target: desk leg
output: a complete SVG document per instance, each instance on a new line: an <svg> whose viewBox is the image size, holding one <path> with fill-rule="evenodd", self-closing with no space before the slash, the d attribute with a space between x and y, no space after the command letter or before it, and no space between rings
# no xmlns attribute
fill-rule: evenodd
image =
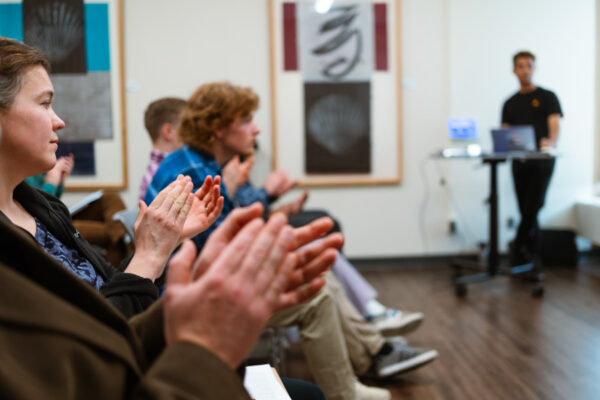
<svg viewBox="0 0 600 400"><path fill-rule="evenodd" d="M535 263L526 264L509 268L500 268L500 259L498 251L498 202L497 179L497 165L504 160L488 160L490 168L490 189L489 200L489 231L488 256L485 265L469 260L456 260L452 264L455 270L454 279L456 294L460 297L464 297L467 292L467 284L487 281L499 275L520 275L527 274L526 277L537 283L543 279L543 274L540 273ZM536 285L531 292L534 297L541 297L545 291L540 285ZM463 276L462 269L475 269L483 272Z"/></svg>
<svg viewBox="0 0 600 400"><path fill-rule="evenodd" d="M499 266L498 243L498 204L497 181L497 162L490 162L490 188L489 205L490 209L489 230L489 238L488 271L491 276L496 275Z"/></svg>

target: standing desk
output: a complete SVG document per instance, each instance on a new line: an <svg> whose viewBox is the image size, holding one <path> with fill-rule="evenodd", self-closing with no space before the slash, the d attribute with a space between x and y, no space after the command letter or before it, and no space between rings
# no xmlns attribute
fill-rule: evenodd
<svg viewBox="0 0 600 400"><path fill-rule="evenodd" d="M500 267L500 259L498 251L498 201L497 178L497 165L508 160L540 160L556 158L551 154L542 152L528 153L517 152L513 153L472 155L468 154L445 156L443 151L438 157L445 159L478 159L489 166L490 174L489 217L489 227L488 250L487 258L480 262L464 259L453 260L452 265L455 271L454 276L454 282L457 296L464 297L467 293L467 284L486 281L502 275L514 275L527 274L527 278L535 283L531 293L535 297L542 297L545 289L539 284L543 279L543 275L535 261L526 264L504 268ZM466 275L462 271L466 269L482 271Z"/></svg>

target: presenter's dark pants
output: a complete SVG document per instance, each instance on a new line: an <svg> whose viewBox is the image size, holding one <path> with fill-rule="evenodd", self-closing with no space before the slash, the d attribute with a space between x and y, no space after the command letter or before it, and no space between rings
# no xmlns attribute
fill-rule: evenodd
<svg viewBox="0 0 600 400"><path fill-rule="evenodd" d="M514 249L521 254L528 253L532 256L537 252L539 236L538 213L543 206L547 190L554 169L555 159L549 160L532 160L524 161L514 160L512 164L512 171L516 195L519 209L521 215L521 219L514 242Z"/></svg>

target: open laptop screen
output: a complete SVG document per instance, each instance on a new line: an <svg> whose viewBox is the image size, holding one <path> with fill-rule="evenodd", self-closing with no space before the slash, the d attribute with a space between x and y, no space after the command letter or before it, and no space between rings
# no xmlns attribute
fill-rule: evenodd
<svg viewBox="0 0 600 400"><path fill-rule="evenodd" d="M500 129L492 129L493 149L494 153L525 152L532 152L536 151L535 136L534 130L532 126L526 125L528 126L517 126Z"/></svg>

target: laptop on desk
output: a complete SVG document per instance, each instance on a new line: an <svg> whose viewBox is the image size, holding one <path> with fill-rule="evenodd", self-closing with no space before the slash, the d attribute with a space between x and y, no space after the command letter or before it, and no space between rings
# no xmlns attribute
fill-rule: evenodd
<svg viewBox="0 0 600 400"><path fill-rule="evenodd" d="M476 142L478 135L476 119L472 118L460 118L452 117L447 119L447 136L451 139L453 146L451 147L445 148L436 153L435 157L448 158L470 158L479 157L481 154L481 148Z"/></svg>
<svg viewBox="0 0 600 400"><path fill-rule="evenodd" d="M494 155L510 155L512 156L525 155L537 152L536 144L535 133L533 127L533 126L526 125L528 126L515 126L507 128L497 129L492 129L493 151Z"/></svg>
<svg viewBox="0 0 600 400"><path fill-rule="evenodd" d="M477 139L478 133L476 120L473 118L460 118L452 117L447 119L447 131L448 137L452 140L456 142L460 142L464 143L468 141Z"/></svg>

